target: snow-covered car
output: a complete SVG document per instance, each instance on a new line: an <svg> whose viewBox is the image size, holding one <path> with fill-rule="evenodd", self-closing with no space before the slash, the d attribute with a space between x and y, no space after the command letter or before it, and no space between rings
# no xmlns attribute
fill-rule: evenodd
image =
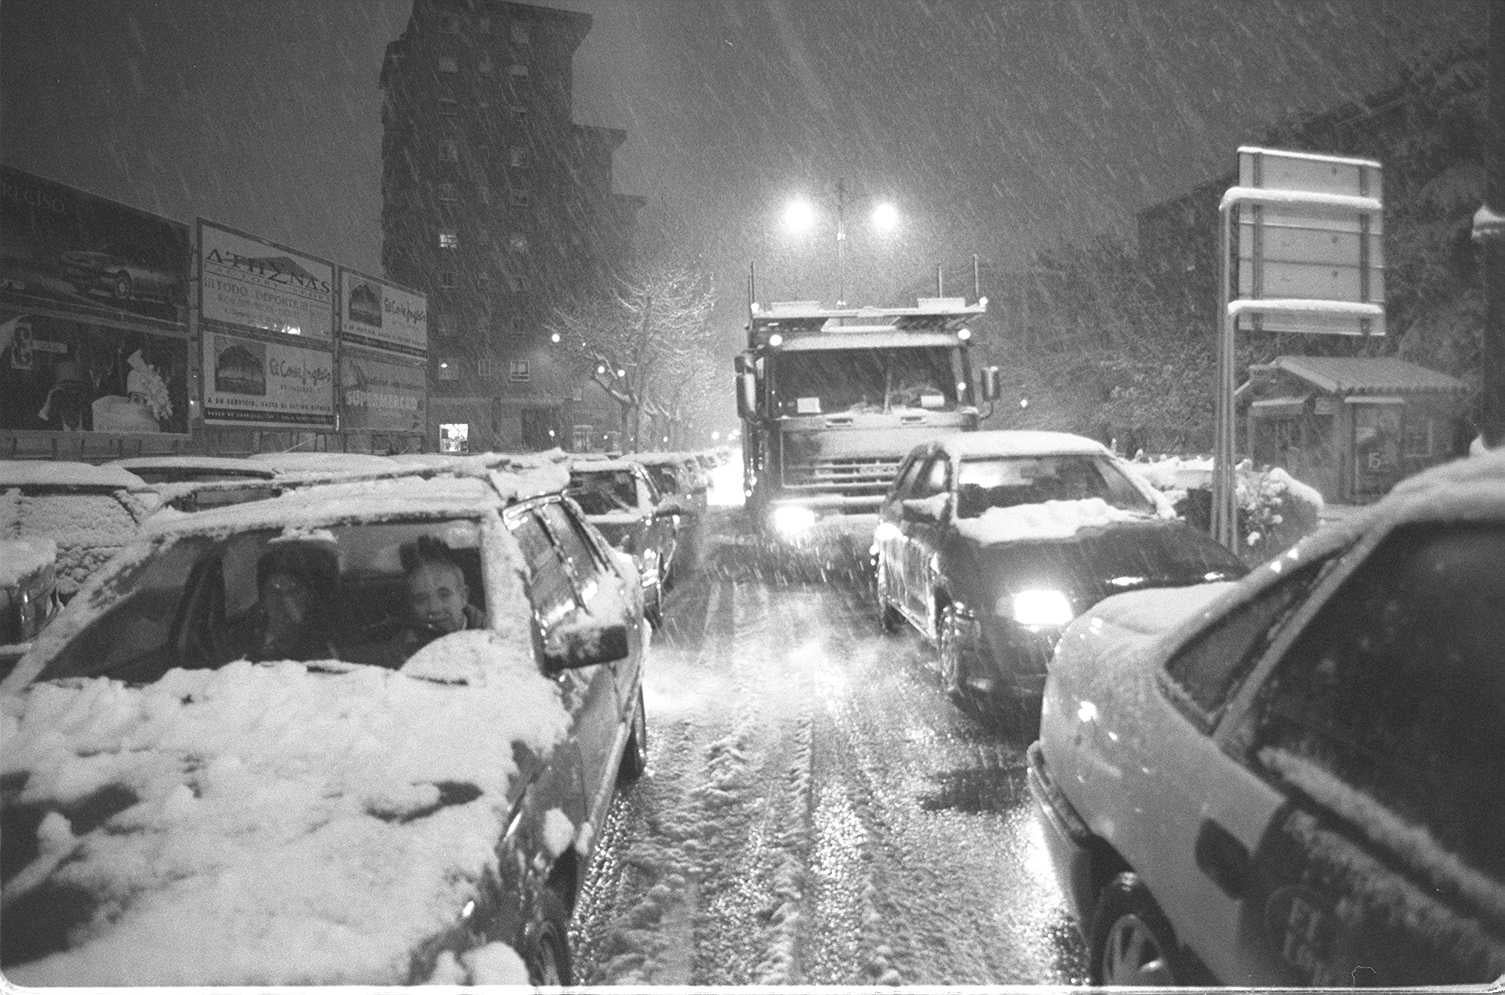
<svg viewBox="0 0 1505 995"><path fill-rule="evenodd" d="M1033 729L1048 659L1065 624L1105 596L1137 588L1182 586L1242 576L1246 569L1230 551L1173 518L1166 505L1101 444L1084 437L1055 432L987 431L949 434L916 447L906 456L880 509L873 542L877 610L886 632L909 624L936 645L942 686L961 701L984 701L1027 730Z"/></svg>
<svg viewBox="0 0 1505 995"><path fill-rule="evenodd" d="M568 494L579 506L589 520L614 547L630 555L639 569L648 618L656 624L661 620L663 594L668 585L677 542L677 532L674 519L687 513L687 508L678 498L662 496L643 465L624 459L580 459L570 465Z"/></svg>
<svg viewBox="0 0 1505 995"><path fill-rule="evenodd" d="M1072 623L1058 645L1046 684L1039 739L1029 750L1029 776L1058 876L1088 943L1092 982L1112 984L1216 983L1257 986L1409 986L1490 982L1505 973L1505 571L1505 453L1446 465L1410 478L1366 512L1321 530L1238 582L1170 592L1134 592L1105 600Z"/></svg>
<svg viewBox="0 0 1505 995"><path fill-rule="evenodd" d="M688 510L687 514L674 516L672 520L676 528L675 560L670 566L670 576L692 569L699 548L708 502L709 475L694 453L682 452L646 452L626 454L625 459L642 464L646 468L662 496L679 498Z"/></svg>
<svg viewBox="0 0 1505 995"><path fill-rule="evenodd" d="M118 466L135 474L150 484L194 482L217 482L239 480L271 480L276 478L278 470L264 461L243 458L196 455L161 455L123 458L109 462L105 466Z"/></svg>
<svg viewBox="0 0 1505 995"><path fill-rule="evenodd" d="M17 539L0 539L0 679L10 671L35 637L57 612L61 604L56 588L56 544L52 539L34 537Z"/></svg>
<svg viewBox="0 0 1505 995"><path fill-rule="evenodd" d="M1 967L10 983L26 985L570 984L573 980L566 926L616 785L640 775L647 763L641 668L648 637L634 567L611 550L562 495L566 474L411 477L304 488L267 501L158 518L59 614L0 686ZM301 618L318 631L280 654L262 652L281 603L302 585ZM431 618L429 595L440 588L456 612L450 632Z"/></svg>
<svg viewBox="0 0 1505 995"><path fill-rule="evenodd" d="M141 523L161 506L161 495L137 475L121 468L70 461L38 460L0 460L0 538L36 538L54 541L57 553L56 566L58 593L66 600L102 565L137 534Z"/></svg>

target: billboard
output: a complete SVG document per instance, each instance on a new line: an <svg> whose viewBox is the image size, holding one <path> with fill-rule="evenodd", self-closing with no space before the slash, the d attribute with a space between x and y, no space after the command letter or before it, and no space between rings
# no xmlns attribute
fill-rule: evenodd
<svg viewBox="0 0 1505 995"><path fill-rule="evenodd" d="M206 424L232 424L245 426L296 427L331 430L335 427L333 354L328 348L309 347L292 341L266 339L208 330L203 335L203 371L204 415Z"/></svg>
<svg viewBox="0 0 1505 995"><path fill-rule="evenodd" d="M343 267L339 268L341 312L341 341L395 352L421 359L427 356L427 301L424 295L403 289L385 281Z"/></svg>
<svg viewBox="0 0 1505 995"><path fill-rule="evenodd" d="M188 226L7 167L0 166L0 304L26 310L108 321L127 321L181 330L186 321L189 257Z"/></svg>
<svg viewBox="0 0 1505 995"><path fill-rule="evenodd" d="M347 430L420 434L426 431L426 366L368 350L344 347L340 356L340 391L342 427Z"/></svg>
<svg viewBox="0 0 1505 995"><path fill-rule="evenodd" d="M189 344L185 336L0 307L0 429L74 432L181 433L188 432Z"/></svg>
<svg viewBox="0 0 1505 995"><path fill-rule="evenodd" d="M198 222L198 250L200 266L200 321L225 330L255 330L329 344L333 341L334 305L334 265L200 218Z"/></svg>

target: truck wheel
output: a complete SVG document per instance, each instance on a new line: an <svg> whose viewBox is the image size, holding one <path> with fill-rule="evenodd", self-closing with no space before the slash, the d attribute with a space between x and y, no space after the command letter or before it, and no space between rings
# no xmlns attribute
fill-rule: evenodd
<svg viewBox="0 0 1505 995"><path fill-rule="evenodd" d="M1177 949L1173 933L1161 910L1137 874L1125 872L1117 875L1100 892L1091 922L1089 980L1092 985L1174 987L1184 974L1176 965Z"/></svg>

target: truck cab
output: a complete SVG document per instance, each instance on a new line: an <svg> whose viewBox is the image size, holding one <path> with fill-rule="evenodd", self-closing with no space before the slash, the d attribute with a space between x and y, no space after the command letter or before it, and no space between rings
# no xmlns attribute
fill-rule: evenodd
<svg viewBox="0 0 1505 995"><path fill-rule="evenodd" d="M823 308L818 302L776 302L765 308L751 304L747 348L736 360L738 399L742 430L746 505L761 529L782 540L797 540L825 518L875 513L904 455L917 444L936 435L978 428L981 404L997 399L997 370L990 367L976 383L968 354L973 334L967 323L986 312L985 297L970 305L962 298L922 298L912 307Z"/></svg>

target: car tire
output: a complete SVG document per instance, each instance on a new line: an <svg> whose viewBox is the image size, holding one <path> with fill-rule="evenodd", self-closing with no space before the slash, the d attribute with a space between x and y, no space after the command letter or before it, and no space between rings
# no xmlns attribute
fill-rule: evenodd
<svg viewBox="0 0 1505 995"><path fill-rule="evenodd" d="M886 596L887 573L880 562L875 571L874 582L874 595L878 615L880 631L885 634L894 634L900 631L904 624L904 618L889 602Z"/></svg>
<svg viewBox="0 0 1505 995"><path fill-rule="evenodd" d="M539 897L538 924L525 959L530 983L535 987L567 987L574 984L572 960L567 939L569 915L567 903L554 887L546 887Z"/></svg>
<svg viewBox="0 0 1505 995"><path fill-rule="evenodd" d="M618 784L629 784L636 781L645 773L648 763L648 734L643 690L640 685L637 694L636 710L628 740L619 765Z"/></svg>
<svg viewBox="0 0 1505 995"><path fill-rule="evenodd" d="M941 607L937 624L937 635L936 644L938 675L941 688L949 697L961 704L966 704L968 700L962 669L959 645L957 616L955 606L949 603Z"/></svg>
<svg viewBox="0 0 1505 995"><path fill-rule="evenodd" d="M1184 980L1185 972L1180 968L1178 947L1168 921L1139 876L1131 872L1124 872L1117 875L1101 889L1092 917L1089 944L1089 982L1093 985L1174 986Z"/></svg>

